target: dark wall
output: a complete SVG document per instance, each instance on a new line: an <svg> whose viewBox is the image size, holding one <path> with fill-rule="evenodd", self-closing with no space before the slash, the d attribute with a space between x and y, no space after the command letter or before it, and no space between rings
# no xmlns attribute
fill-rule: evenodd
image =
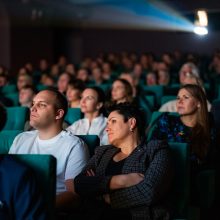
<svg viewBox="0 0 220 220"><path fill-rule="evenodd" d="M0 0L0 65L3 65L8 68L10 67L10 22L8 14L6 9Z"/></svg>
<svg viewBox="0 0 220 220"><path fill-rule="evenodd" d="M15 71L27 62L29 61L31 62L36 66L41 58L45 58L49 60L49 62L53 62L53 57L54 59L53 53L54 49L53 40L53 33L52 29L48 28L36 27L20 27L16 26L11 28L11 59L12 67L13 71Z"/></svg>
<svg viewBox="0 0 220 220"><path fill-rule="evenodd" d="M95 30L89 29L87 30L71 30L65 31L64 30L62 40L56 43L63 45L62 50L69 56L71 60L75 60L74 52L78 50L81 57L87 55L92 56L96 56L100 51L109 52L107 51L119 52L125 50L131 51L135 51L139 53L151 51L157 53L155 54L160 54L167 51L172 51L178 49L183 52L187 51L192 52L196 52L200 54L212 54L215 49L220 47L220 32L210 33L206 36L201 37L193 33L173 32L147 31L106 30ZM78 49L77 46L77 42L79 42ZM61 43L65 41L65 45Z"/></svg>

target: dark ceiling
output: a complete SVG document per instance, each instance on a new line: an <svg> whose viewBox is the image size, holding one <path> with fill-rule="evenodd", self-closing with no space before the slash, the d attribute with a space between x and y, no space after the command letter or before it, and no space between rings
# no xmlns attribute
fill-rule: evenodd
<svg viewBox="0 0 220 220"><path fill-rule="evenodd" d="M198 9L202 8L207 10L209 21L209 28L216 30L220 30L220 22L218 22L220 18L220 4L218 0L166 0L162 1L148 0L0 0L3 2L8 12L13 23L21 24L34 23L43 25L66 26L85 28L108 28L141 29L168 30L172 30L189 31L187 25L193 24L195 12Z"/></svg>

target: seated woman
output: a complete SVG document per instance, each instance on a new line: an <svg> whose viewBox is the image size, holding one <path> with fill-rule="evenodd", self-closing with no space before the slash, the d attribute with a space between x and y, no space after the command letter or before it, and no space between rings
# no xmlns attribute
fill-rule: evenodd
<svg viewBox="0 0 220 220"><path fill-rule="evenodd" d="M169 213L165 206L166 200L169 192L172 180L172 169L168 147L165 141L152 141L147 144L143 141L144 136L144 126L145 122L142 119L142 113L139 109L132 105L127 103L121 103L111 107L106 129L110 145L105 146L101 146L96 149L95 154L88 163L84 170L75 178L74 182L75 192L87 201L83 206L83 212L80 214L83 220L86 214L90 219L156 219L156 215L160 219L169 219Z"/></svg>
<svg viewBox="0 0 220 220"><path fill-rule="evenodd" d="M106 131L105 130L107 119L103 114L104 109L105 95L101 88L96 87L92 87L84 90L80 101L80 107L83 114L84 112L84 118L77 121L67 128L67 130L71 131L73 134L78 135L83 135L90 134L97 135L99 136L101 145L103 145L108 144L107 135Z"/></svg>
<svg viewBox="0 0 220 220"><path fill-rule="evenodd" d="M80 108L80 103L81 95L84 89L85 89L85 85L84 82L78 79L74 79L76 80L72 80L68 83L68 87L66 95L68 102L69 107L74 108Z"/></svg>
<svg viewBox="0 0 220 220"><path fill-rule="evenodd" d="M197 85L187 84L182 86L178 93L177 98L176 106L178 115L171 115L164 113L159 120L154 129L152 139L165 139L169 141L178 142L185 142L190 143L191 147L191 158L194 163L198 165L204 163L208 159L212 149L210 144L215 141L215 134L214 129L211 129L211 123L208 111L207 106L206 96L203 89Z"/></svg>
<svg viewBox="0 0 220 220"><path fill-rule="evenodd" d="M197 198L196 193L195 181L195 177L198 172L207 168L214 168L216 147L215 145L216 139L215 130L212 124L213 122L208 112L207 103L206 97L204 91L201 87L197 85L189 84L182 86L178 93L176 105L177 109L178 115L172 115L165 113L159 118L152 133L152 139L165 139L171 142L184 142L189 143L190 147L191 173L191 182L192 190L193 194L192 199Z"/></svg>
<svg viewBox="0 0 220 220"><path fill-rule="evenodd" d="M133 100L133 91L132 87L128 81L124 79L119 78L117 79L116 79L112 85L111 94L111 100L108 104L107 106L112 106L110 105L126 102L130 102L130 104Z"/></svg>

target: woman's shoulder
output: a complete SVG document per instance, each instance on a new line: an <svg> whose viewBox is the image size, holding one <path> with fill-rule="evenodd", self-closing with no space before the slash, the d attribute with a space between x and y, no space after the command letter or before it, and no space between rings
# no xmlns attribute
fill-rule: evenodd
<svg viewBox="0 0 220 220"><path fill-rule="evenodd" d="M107 151L112 149L116 149L114 146L110 145L104 145L96 147L95 152L96 155L100 155Z"/></svg>
<svg viewBox="0 0 220 220"><path fill-rule="evenodd" d="M160 155L167 154L169 151L169 146L167 142L168 141L162 140L152 140L147 143L143 145L144 150L148 156L148 157L152 159L155 155L156 154L160 152L164 152Z"/></svg>
<svg viewBox="0 0 220 220"><path fill-rule="evenodd" d="M167 148L168 148L168 144L166 140L153 140L149 141L149 142L145 144L145 148L148 150L153 150L153 151L162 149Z"/></svg>

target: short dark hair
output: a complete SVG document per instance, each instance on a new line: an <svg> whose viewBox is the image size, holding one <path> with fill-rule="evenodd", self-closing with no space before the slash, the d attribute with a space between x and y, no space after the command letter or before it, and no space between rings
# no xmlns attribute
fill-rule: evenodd
<svg viewBox="0 0 220 220"><path fill-rule="evenodd" d="M68 86L70 86L75 89L79 90L81 92L86 88L85 84L82 80L78 79L73 79L75 80L71 80L68 84Z"/></svg>
<svg viewBox="0 0 220 220"><path fill-rule="evenodd" d="M92 87L87 87L87 89L91 89L95 91L97 93L98 97L98 102L101 103L99 102L103 103L103 106L100 108L99 113L105 113L104 105L106 100L106 97L104 92L103 89L99 88L101 87L95 86L90 86Z"/></svg>
<svg viewBox="0 0 220 220"><path fill-rule="evenodd" d="M62 109L64 110L64 114L63 118L64 118L68 110L68 102L65 96L66 95L64 95L55 88L54 87L51 87L47 88L41 91L48 91L54 94L55 96L55 100L56 100L54 104L56 109L56 110L61 109Z"/></svg>
<svg viewBox="0 0 220 220"><path fill-rule="evenodd" d="M2 130L5 125L5 124L7 120L7 114L6 110L2 104L0 102L0 132Z"/></svg>
<svg viewBox="0 0 220 220"><path fill-rule="evenodd" d="M131 118L135 118L136 120L136 124L138 132L138 134L141 140L143 140L144 137L145 139L145 133L146 123L144 119L144 113L139 107L134 104L128 103L130 102L124 102L126 103L121 103L113 105L108 108L108 114L109 114L114 111L116 111L121 115L123 116L124 120L124 122L126 122Z"/></svg>
<svg viewBox="0 0 220 220"><path fill-rule="evenodd" d="M28 89L32 90L35 95L37 92L38 92L36 88L34 86L30 85L26 85L21 88L22 89Z"/></svg>

